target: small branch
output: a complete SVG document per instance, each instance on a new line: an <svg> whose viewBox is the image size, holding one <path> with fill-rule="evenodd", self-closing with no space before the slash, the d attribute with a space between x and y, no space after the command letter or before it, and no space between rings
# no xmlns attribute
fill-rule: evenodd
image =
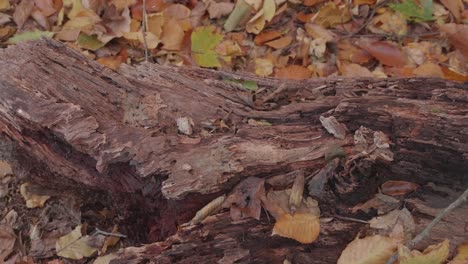
<svg viewBox="0 0 468 264"><path fill-rule="evenodd" d="M100 228L95 228L95 232L94 230L93 235L97 235L98 234L106 236L113 236L123 238L127 238L127 236L119 233L113 233L104 231L99 229Z"/></svg>
<svg viewBox="0 0 468 264"><path fill-rule="evenodd" d="M143 37L144 51L145 61L148 62L148 47L146 38L147 26L147 21L146 4L146 0L143 0L142 3L142 31Z"/></svg>
<svg viewBox="0 0 468 264"><path fill-rule="evenodd" d="M447 207L438 214L434 219L425 229L409 242L405 245L411 249L414 245L423 240L429 233L434 226L444 217L450 212L468 199L468 187L458 198ZM395 252L389 259L386 263L387 264L391 264L398 259L398 252Z"/></svg>

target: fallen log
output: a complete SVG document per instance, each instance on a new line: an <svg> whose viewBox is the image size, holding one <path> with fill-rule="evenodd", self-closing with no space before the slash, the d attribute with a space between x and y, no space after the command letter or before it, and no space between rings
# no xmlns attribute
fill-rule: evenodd
<svg viewBox="0 0 468 264"><path fill-rule="evenodd" d="M1 154L13 165L18 176L48 186L88 194L95 192L109 196L114 206L119 207L126 222L123 231L134 234L133 240L144 242L167 240L144 248L138 259L156 259L162 263L216 261L247 263L279 263L292 256L296 263L329 263L335 261L344 247L357 233L356 223L338 222L323 229L324 234L316 244L305 245L283 238L270 239L271 225L264 216L260 221L248 219L232 224L226 212L210 218L205 226L183 229L178 232L192 231L184 241L172 242L179 225L190 220L201 207L220 194L227 193L246 177L267 178L275 188L290 186L293 178L288 176L301 171L310 180L337 157L344 159L330 170L318 197L322 212L332 214L370 198L384 181L391 179L411 181L423 185L430 182L440 185L462 187L467 181L468 162L468 84L429 78L381 79L312 79L305 81L291 81L211 70L144 64L134 67L125 65L117 72L107 69L60 43L49 39L0 50L0 140L5 147ZM388 138L391 154L387 161L358 156L354 134L362 127L371 133L380 132ZM322 125L321 118L332 117L346 127L344 136L333 137ZM259 88L254 92L244 89L244 81L255 82Z"/></svg>

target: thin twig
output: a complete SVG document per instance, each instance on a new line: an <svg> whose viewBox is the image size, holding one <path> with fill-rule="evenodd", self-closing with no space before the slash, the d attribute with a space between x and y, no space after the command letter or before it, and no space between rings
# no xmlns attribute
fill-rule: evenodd
<svg viewBox="0 0 468 264"><path fill-rule="evenodd" d="M147 21L146 4L146 0L143 0L142 3L142 31L143 37L144 51L145 61L148 62L148 49L146 37L147 27Z"/></svg>
<svg viewBox="0 0 468 264"><path fill-rule="evenodd" d="M94 230L93 235L97 235L98 234L106 236L113 236L123 238L127 238L127 236L119 233L113 233L104 231L99 229L100 228L95 228L95 232Z"/></svg>
<svg viewBox="0 0 468 264"><path fill-rule="evenodd" d="M369 222L367 221L355 218L348 217L337 215L331 215L331 216L341 220L343 220L355 222L366 224L369 224Z"/></svg>
<svg viewBox="0 0 468 264"><path fill-rule="evenodd" d="M434 226L445 216L454 209L460 205L468 199L468 187L458 198L447 207L441 211L425 229L409 242L405 245L410 249L416 244L423 240L429 233ZM387 264L391 264L397 260L398 256L398 252L395 252L389 259L386 263Z"/></svg>

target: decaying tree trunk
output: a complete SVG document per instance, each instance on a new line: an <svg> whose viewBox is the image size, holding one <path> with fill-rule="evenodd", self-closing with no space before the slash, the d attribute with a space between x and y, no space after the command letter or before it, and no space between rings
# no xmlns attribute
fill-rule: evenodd
<svg viewBox="0 0 468 264"><path fill-rule="evenodd" d="M466 84L426 78L388 79L313 79L305 81L289 81L192 68L181 68L144 64L136 67L124 66L118 73L103 67L55 41L45 40L0 50L0 141L9 148L2 151L14 165L18 175L42 184L87 193L105 193L130 221L124 231L132 232L142 241L168 240L147 246L136 252L121 254L122 262L137 256L136 260L150 259L158 263L233 263L281 263L285 258L294 259L296 263L333 263L341 250L358 232L358 223L339 221L324 224L319 241L309 245L302 245L286 238L270 237L272 225L265 216L259 221L249 218L233 224L226 212L210 217L202 225L180 229L178 235L172 237L180 224L190 220L198 209L220 194L229 192L234 186L247 177L273 178L287 186L293 181L287 176L301 170L310 179L328 164L335 149L343 150L346 158L329 172L319 201L322 212L332 214L366 200L375 194L380 184L390 179L463 187L467 183L468 159L468 89ZM362 126L372 131L380 131L390 138L392 157L385 161L355 156L356 146L353 135ZM341 140L328 133L320 123L320 116L332 116L347 127L346 136ZM242 89L242 81L255 81L259 88L255 93Z"/></svg>

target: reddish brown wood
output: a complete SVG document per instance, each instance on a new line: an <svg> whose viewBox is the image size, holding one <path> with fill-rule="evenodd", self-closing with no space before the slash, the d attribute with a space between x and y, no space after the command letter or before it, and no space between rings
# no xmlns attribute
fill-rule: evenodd
<svg viewBox="0 0 468 264"><path fill-rule="evenodd" d="M266 178L285 175L300 170L310 177L328 164L324 157L333 147L342 146L347 156L354 151L353 133L361 126L382 132L390 138L395 159L392 163L359 161L350 169L337 168L328 182L321 201L322 211L332 213L343 204L354 205L365 200L374 194L381 183L388 179L462 186L467 182L468 161L468 89L466 84L427 78L385 79L312 79L300 82L257 77L249 75L191 68L182 68L145 64L134 67L124 65L118 73L103 67L61 44L50 40L13 46L0 51L0 140L10 148L1 155L7 156L19 175L50 186L86 192L93 190L110 195L125 217L137 221L127 226L128 230L139 230L140 240L153 241L163 239L175 233L178 225L189 220L199 208L221 193L225 193L243 179L250 176ZM284 239L269 239L270 223L251 220L232 225L226 215L222 215L186 238L204 248L213 258L231 255L241 256L252 263L273 263L272 256L294 256L319 263L329 263L356 233L355 224L338 222L319 243L303 246ZM350 131L344 139L336 139L325 131L319 120L320 115L336 117ZM161 262L175 260L163 254L176 254L183 249L169 246L171 240L154 246L154 253ZM180 117L190 118L194 124L191 136L178 133L176 120ZM261 88L255 95L226 80L253 80ZM250 242L231 252L231 245L242 242L246 231ZM210 228L216 234L205 241L203 237L203 228ZM272 126L257 126L250 120L267 121ZM201 252L197 245L183 250ZM324 257L311 259L316 254Z"/></svg>

